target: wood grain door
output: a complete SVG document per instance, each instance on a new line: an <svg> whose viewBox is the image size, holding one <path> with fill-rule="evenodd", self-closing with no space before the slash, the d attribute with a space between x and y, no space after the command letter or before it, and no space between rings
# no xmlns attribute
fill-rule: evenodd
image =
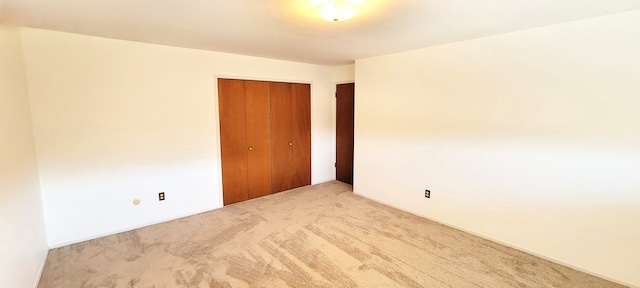
<svg viewBox="0 0 640 288"><path fill-rule="evenodd" d="M291 188L295 188L312 184L311 183L311 129L310 84L292 84L292 90L291 103L292 109L292 167L291 171L292 173Z"/></svg>
<svg viewBox="0 0 640 288"><path fill-rule="evenodd" d="M225 205L249 199L247 178L248 174L248 169L247 164L248 158L246 111L245 86L243 80L222 79L218 79L218 93L220 124L220 135L222 162L223 201Z"/></svg>
<svg viewBox="0 0 640 288"><path fill-rule="evenodd" d="M247 175L248 197L250 199L267 195L271 193L271 144L270 121L270 105L269 82L257 81L245 81L247 147L248 145L247 170Z"/></svg>
<svg viewBox="0 0 640 288"><path fill-rule="evenodd" d="M284 83L270 83L271 105L272 172L272 193L278 192L311 184L311 151L310 84Z"/></svg>
<svg viewBox="0 0 640 288"><path fill-rule="evenodd" d="M310 90L310 84L301 84L225 79L218 79L221 143L222 157L223 195L225 205L311 184Z"/></svg>
<svg viewBox="0 0 640 288"><path fill-rule="evenodd" d="M339 84L336 88L336 144L336 179L346 183L353 184L353 168L354 146L354 90L355 86L353 82L348 84Z"/></svg>
<svg viewBox="0 0 640 288"><path fill-rule="evenodd" d="M292 185L292 180L291 173L293 160L292 157L292 104L291 100L292 92L292 85L288 83L278 83L270 82L271 110L271 130L272 168L271 172L272 176L272 193L278 192L291 189Z"/></svg>

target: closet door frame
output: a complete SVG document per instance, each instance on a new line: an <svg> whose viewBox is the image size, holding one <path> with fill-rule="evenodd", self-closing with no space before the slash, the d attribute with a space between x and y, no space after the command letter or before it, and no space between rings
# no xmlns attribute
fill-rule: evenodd
<svg viewBox="0 0 640 288"><path fill-rule="evenodd" d="M224 182L222 162L223 162L222 134L222 130L220 121L221 114L220 107L219 82L221 79L234 80L249 81L253 81L273 83L280 83L293 84L304 85L308 86L308 98L309 114L308 125L309 129L308 138L308 148L306 149L308 152L308 171L304 173L305 185L311 185L311 164L311 141L312 137L311 116L311 101L312 93L311 89L312 87L312 82L307 82L295 80L270 79L264 78L252 78L229 76L215 76L216 96L218 101L216 101L217 106L216 112L218 121L217 129L219 142L218 143L218 150L220 159L219 164L219 171L218 175L219 179L220 199L221 199L220 203L224 203L224 205L228 205L224 198ZM240 201L248 200L253 198L249 194L248 188L250 184L248 182L246 183L247 189L247 198ZM294 188L291 183L288 189ZM279 192L272 189L271 193ZM262 195L255 195L255 197L264 196ZM244 146L247 146L247 152L248 150L248 143ZM248 156L247 157L247 161L249 161ZM300 142L297 139L296 142ZM289 150L293 150L291 147ZM293 164L293 158L292 161Z"/></svg>

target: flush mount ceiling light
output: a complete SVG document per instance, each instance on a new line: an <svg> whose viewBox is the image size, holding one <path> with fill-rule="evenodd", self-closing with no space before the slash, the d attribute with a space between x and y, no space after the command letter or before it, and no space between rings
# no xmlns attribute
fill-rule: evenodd
<svg viewBox="0 0 640 288"><path fill-rule="evenodd" d="M351 18L356 15L358 11L358 7L362 2L362 0L312 0L312 7L314 10L316 15L325 20L332 22L338 22L346 20Z"/></svg>

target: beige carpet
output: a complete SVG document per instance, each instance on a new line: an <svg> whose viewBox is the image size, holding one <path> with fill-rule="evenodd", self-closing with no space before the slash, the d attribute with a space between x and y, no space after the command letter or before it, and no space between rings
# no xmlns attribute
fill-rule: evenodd
<svg viewBox="0 0 640 288"><path fill-rule="evenodd" d="M368 200L351 193L351 186L335 181L289 191L224 207L214 211L51 250L39 286L43 288L102 287L390 287L623 287L618 285L407 213Z"/></svg>

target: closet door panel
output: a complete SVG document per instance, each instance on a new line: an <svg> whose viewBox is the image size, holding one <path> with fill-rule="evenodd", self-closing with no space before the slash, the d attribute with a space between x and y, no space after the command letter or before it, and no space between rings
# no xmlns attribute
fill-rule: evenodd
<svg viewBox="0 0 640 288"><path fill-rule="evenodd" d="M220 119L220 137L222 160L223 195L224 205L226 205L248 199L247 166L247 138L245 104L245 86L243 81L239 80L223 79L218 79L218 96Z"/></svg>
<svg viewBox="0 0 640 288"><path fill-rule="evenodd" d="M292 144L292 165L291 169L292 175L292 188L304 186L311 184L311 125L310 118L311 114L310 99L310 84L292 84Z"/></svg>
<svg viewBox="0 0 640 288"><path fill-rule="evenodd" d="M291 181L292 157L291 147L292 140L291 133L292 129L291 94L291 84L285 83L274 83L270 83L271 109L271 134L272 156L272 194L292 188Z"/></svg>
<svg viewBox="0 0 640 288"><path fill-rule="evenodd" d="M248 176L248 191L250 199L267 195L271 193L271 144L270 121L270 106L269 83L260 81L245 81L246 111L247 130Z"/></svg>

